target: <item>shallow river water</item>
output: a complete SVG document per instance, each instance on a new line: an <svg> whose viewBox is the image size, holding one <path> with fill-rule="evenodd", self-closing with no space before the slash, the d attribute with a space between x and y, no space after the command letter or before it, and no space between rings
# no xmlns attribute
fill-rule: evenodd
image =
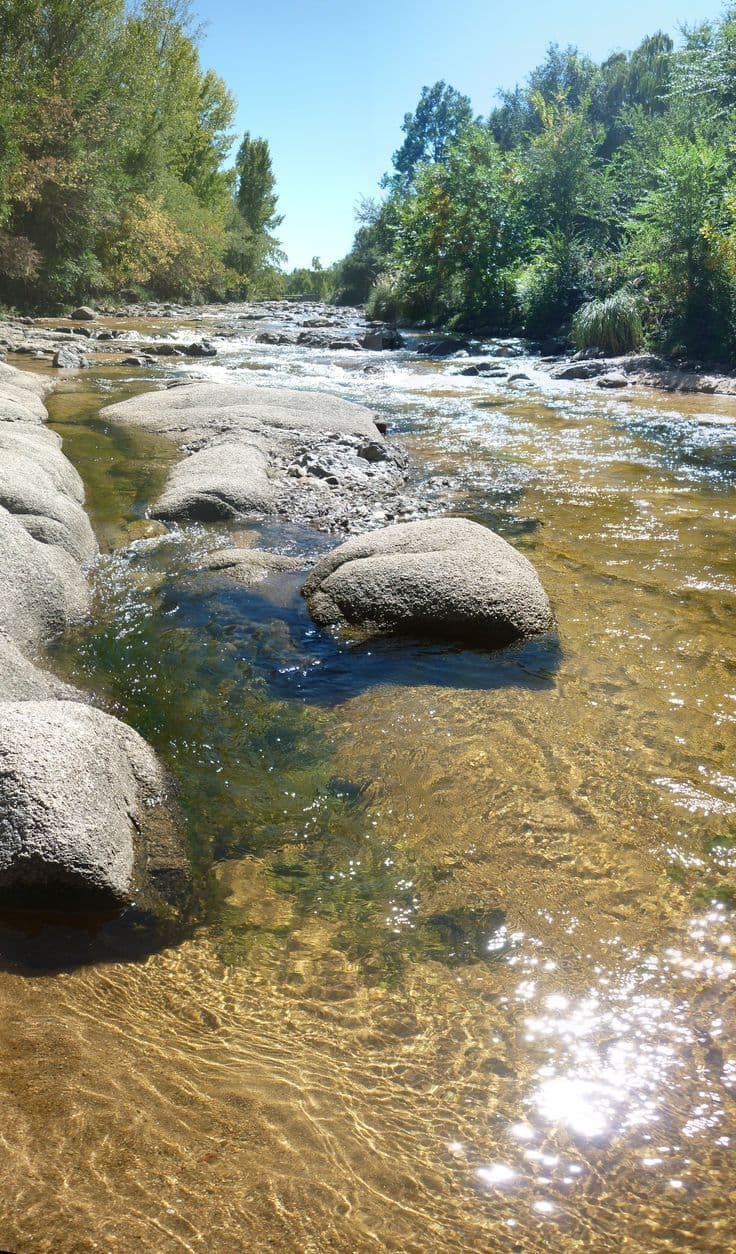
<svg viewBox="0 0 736 1254"><path fill-rule="evenodd" d="M73 945L46 928L19 947L12 929L1 930L0 1003L0 1246L14 1252L111 1250L458 1251L723 1251L736 1249L736 874L736 658L734 648L736 421L733 398L600 392L586 384L553 384L522 356L530 382L461 377L409 353L370 355L258 346L231 339L213 364L178 367L178 373L215 378L256 370L263 385L329 390L372 405L409 449L414 489L445 478L443 508L491 524L532 558L553 601L559 630L544 640L494 654L408 644L336 645L312 627L293 576L243 590L196 569L214 529L181 528L157 543L136 538L173 455L168 445L98 418L99 405L143 385L120 367L84 372L49 398L51 416L84 480L103 553L95 567L96 621L56 647L56 665L135 726L157 747L177 781L198 872L197 918L186 933L145 951L107 927ZM286 552L322 553L336 539L277 522L214 530Z"/></svg>

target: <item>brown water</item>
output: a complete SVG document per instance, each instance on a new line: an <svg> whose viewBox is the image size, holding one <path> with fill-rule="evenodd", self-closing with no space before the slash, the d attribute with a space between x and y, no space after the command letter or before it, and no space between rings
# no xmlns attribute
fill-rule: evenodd
<svg viewBox="0 0 736 1254"><path fill-rule="evenodd" d="M5 1116L0 1127L0 1245L14 1251L160 1250L511 1251L735 1249L736 935L734 719L736 714L733 401L642 394L610 399L574 386L555 393L537 377L527 389L461 378L403 356L382 378L364 377L340 355L240 348L227 366L259 365L267 382L326 387L370 401L392 418L414 454L415 475L446 474L462 509L499 527L532 557L555 604L560 636L491 658L439 649L377 645L356 654L337 648L311 629L292 580L268 584L261 595L203 582L194 572L202 529L179 532L158 549L119 550L167 468L166 448L94 424L100 387L126 387L109 371L54 399L54 415L88 484L91 507L106 549L98 570L99 624L71 645L65 662L154 741L180 779L194 840L216 886L201 926L179 944L140 960L0 971L0 1044ZM285 549L329 543L270 525L261 540Z"/></svg>

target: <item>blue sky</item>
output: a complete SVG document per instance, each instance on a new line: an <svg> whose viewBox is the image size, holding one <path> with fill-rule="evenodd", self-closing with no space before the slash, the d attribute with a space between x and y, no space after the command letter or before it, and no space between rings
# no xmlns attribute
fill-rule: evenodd
<svg viewBox="0 0 736 1254"><path fill-rule="evenodd" d="M308 264L314 254L327 264L346 254L354 233L354 206L361 196L372 195L402 138L400 129L404 114L415 108L422 86L443 78L471 98L476 113L488 113L498 87L514 87L542 58L549 42L572 43L598 60L617 49L630 49L644 36L662 28L676 37L680 25L719 16L721 4L715 0L623 0L603 6L584 0L465 0L454 5L442 0L285 0L193 0L200 19L206 24L202 45L202 61L223 76L238 98L237 128L269 139L284 221L279 232L291 266Z"/></svg>

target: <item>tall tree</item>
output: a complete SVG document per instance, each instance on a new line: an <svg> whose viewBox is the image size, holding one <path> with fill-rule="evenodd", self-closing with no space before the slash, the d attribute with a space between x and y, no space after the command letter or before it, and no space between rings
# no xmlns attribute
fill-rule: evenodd
<svg viewBox="0 0 736 1254"><path fill-rule="evenodd" d="M403 144L394 154L392 159L398 183L404 186L411 182L417 166L423 162L441 162L448 143L459 135L464 127L472 121L471 100L440 80L431 87L424 86L415 113L406 113L402 126L405 137ZM387 175L386 183L391 183L391 177Z"/></svg>
<svg viewBox="0 0 736 1254"><path fill-rule="evenodd" d="M236 199L238 208L246 224L255 236L272 231L278 227L284 218L276 213L278 197L275 192L275 181L268 142L262 138L253 138L246 132L237 154L235 164L237 183Z"/></svg>

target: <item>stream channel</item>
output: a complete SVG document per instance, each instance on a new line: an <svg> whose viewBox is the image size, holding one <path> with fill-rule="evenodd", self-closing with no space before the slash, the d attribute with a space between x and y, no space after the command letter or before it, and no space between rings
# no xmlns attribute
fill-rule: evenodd
<svg viewBox="0 0 736 1254"><path fill-rule="evenodd" d="M459 376L455 361L266 345L233 336L213 360L137 371L104 365L68 377L47 400L53 425L82 476L102 552L94 567L95 619L55 646L51 663L152 742L176 779L197 872L197 904L189 927L156 943L106 922L94 933L39 926L31 938L0 928L0 1088L0 1245L18 1254L112 1251L723 1251L736 1249L736 996L735 547L736 418L733 399L553 383L520 344L486 345L487 351L515 354L528 382ZM184 526L150 538L144 516L176 454L165 442L99 417L100 406L171 377L241 379L246 369L265 386L328 391L369 405L408 450L414 495L494 527L532 559L553 602L559 630L551 637L493 654L405 642L337 643L312 625L292 574L246 589L196 567L214 538L317 558L339 539L280 520Z"/></svg>

